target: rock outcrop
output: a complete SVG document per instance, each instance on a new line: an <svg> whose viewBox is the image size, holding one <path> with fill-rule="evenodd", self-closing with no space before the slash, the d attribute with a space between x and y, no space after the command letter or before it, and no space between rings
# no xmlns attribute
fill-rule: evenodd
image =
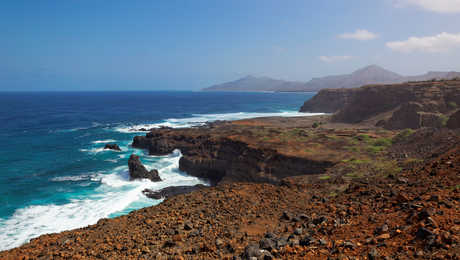
<svg viewBox="0 0 460 260"><path fill-rule="evenodd" d="M139 156L132 154L129 159L128 164L129 169L130 177L131 180L138 179L149 179L154 182L158 182L162 180L161 179L157 170L155 169L148 171L145 167L141 162Z"/></svg>
<svg viewBox="0 0 460 260"><path fill-rule="evenodd" d="M329 89L325 90L321 90L313 97L310 100L306 101L300 109L300 112L323 113L334 113L342 108L348 104L353 96L354 92L347 89Z"/></svg>
<svg viewBox="0 0 460 260"><path fill-rule="evenodd" d="M430 82L420 82L386 85L371 85L353 89L328 89L320 91L316 96L306 102L299 111L304 112L320 112L335 113L333 117L333 121L341 123L359 123L365 121L370 121L377 120L379 126L389 129L401 129L408 128L417 129L423 127L441 127L445 124L444 120L460 102L460 81L454 80L449 81Z"/></svg>
<svg viewBox="0 0 460 260"><path fill-rule="evenodd" d="M105 149L113 150L117 151L121 151L121 149L117 144L113 144L109 143L105 145L104 148Z"/></svg>
<svg viewBox="0 0 460 260"><path fill-rule="evenodd" d="M218 183L231 182L264 182L277 184L285 177L298 175L323 173L328 168L334 165L332 161L318 160L308 160L310 159L283 155L272 149L251 147L248 143L243 142L229 138L224 135L215 136L211 134L206 134L206 129L189 129L185 130L177 129L155 129L143 136L136 136L133 141L132 146L136 148L147 149L151 155L163 155L171 153L175 149L180 149L183 155L180 160L179 165L180 170L187 172L187 174L208 180L214 185Z"/></svg>
<svg viewBox="0 0 460 260"><path fill-rule="evenodd" d="M155 199L169 198L175 196L182 194L189 193L196 190L201 189L206 187L207 186L200 184L196 184L198 185L190 186L173 186L167 187L157 191L149 190L151 189L146 189L142 191L144 195L150 198Z"/></svg>

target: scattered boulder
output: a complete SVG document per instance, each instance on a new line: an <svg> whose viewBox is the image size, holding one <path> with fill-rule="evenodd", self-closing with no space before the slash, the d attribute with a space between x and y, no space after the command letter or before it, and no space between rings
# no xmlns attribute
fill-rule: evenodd
<svg viewBox="0 0 460 260"><path fill-rule="evenodd" d="M245 247L243 255L243 259L251 259L251 257L256 257L256 258L261 256L263 252L259 247L258 245L254 244L253 244Z"/></svg>
<svg viewBox="0 0 460 260"><path fill-rule="evenodd" d="M155 169L148 171L145 167L141 162L139 156L132 154L129 159L128 163L130 178L130 180L139 179L149 179L154 182L158 182L162 180L161 179L157 170Z"/></svg>
<svg viewBox="0 0 460 260"><path fill-rule="evenodd" d="M259 243L260 248L265 249L269 251L270 251L276 248L276 242L273 240L268 238L264 238L260 240Z"/></svg>
<svg viewBox="0 0 460 260"><path fill-rule="evenodd" d="M104 148L104 149L108 149L117 151L121 151L121 148L116 144L109 143L105 145Z"/></svg>

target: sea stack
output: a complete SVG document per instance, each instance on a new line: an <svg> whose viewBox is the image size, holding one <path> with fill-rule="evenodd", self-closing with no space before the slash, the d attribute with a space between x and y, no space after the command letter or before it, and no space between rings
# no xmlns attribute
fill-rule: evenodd
<svg viewBox="0 0 460 260"><path fill-rule="evenodd" d="M149 172L141 162L139 156L132 154L129 159L128 164L130 176L130 180L139 179L149 179L154 182L158 182L162 180L159 176L158 170L154 169L150 171Z"/></svg>
<svg viewBox="0 0 460 260"><path fill-rule="evenodd" d="M104 147L104 149L108 149L117 151L121 151L121 149L117 144L113 144L109 143L110 144L106 144Z"/></svg>

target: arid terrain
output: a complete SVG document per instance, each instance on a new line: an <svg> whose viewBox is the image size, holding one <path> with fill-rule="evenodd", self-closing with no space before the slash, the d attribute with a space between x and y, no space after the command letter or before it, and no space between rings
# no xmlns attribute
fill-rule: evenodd
<svg viewBox="0 0 460 260"><path fill-rule="evenodd" d="M103 219L94 225L57 234L43 235L18 248L0 252L0 259L415 259L460 259L460 129L456 99L459 95L457 80L448 92L437 92L430 83L429 87L413 87L408 91L421 90L422 94L410 99L399 96L400 101L377 111L357 109L358 98L349 99L334 110L335 114L311 117L281 118L277 117L213 123L200 127L181 129L153 129L144 136L135 136L132 146L160 156L179 148L183 155L180 161L180 169L191 175L209 180L212 186L168 198L157 206L141 209L113 219ZM434 113L441 121L435 125L418 125L399 127L395 122L403 122L428 113ZM373 93L376 87L346 91ZM401 112L408 103L421 109ZM430 112L423 111L429 106L438 110ZM321 93L309 102L317 102ZM437 93L431 102L426 98Z"/></svg>

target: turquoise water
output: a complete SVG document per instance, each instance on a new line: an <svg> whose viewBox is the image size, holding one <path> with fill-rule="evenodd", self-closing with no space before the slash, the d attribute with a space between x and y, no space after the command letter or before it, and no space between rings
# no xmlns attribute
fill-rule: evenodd
<svg viewBox="0 0 460 260"><path fill-rule="evenodd" d="M130 148L132 137L145 133L131 131L143 127L149 128L161 126L184 127L202 124L207 121L226 120L273 115L298 116L297 109L314 94L272 93L221 93L199 92L166 92L68 92L0 93L0 250L18 246L36 236L85 226L96 223L100 218L115 217L143 207L154 205L161 201L146 198L141 192L145 187L155 190L169 186L184 185L193 185L206 182L178 171L178 162L181 155L178 150L168 156L148 156L144 151ZM128 181L127 161L131 153L139 154L146 167L158 169L163 181L156 184L147 180ZM108 142L120 144L121 152L102 150L103 146Z"/></svg>

